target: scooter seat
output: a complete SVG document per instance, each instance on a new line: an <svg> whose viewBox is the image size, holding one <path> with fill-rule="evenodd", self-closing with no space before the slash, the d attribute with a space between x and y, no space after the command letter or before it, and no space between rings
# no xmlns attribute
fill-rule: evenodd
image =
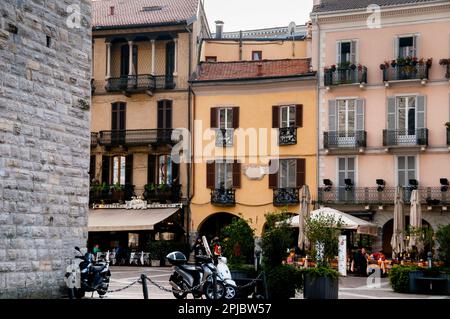
<svg viewBox="0 0 450 319"><path fill-rule="evenodd" d="M93 266L92 269L96 272L100 272L106 268L106 264L97 264Z"/></svg>

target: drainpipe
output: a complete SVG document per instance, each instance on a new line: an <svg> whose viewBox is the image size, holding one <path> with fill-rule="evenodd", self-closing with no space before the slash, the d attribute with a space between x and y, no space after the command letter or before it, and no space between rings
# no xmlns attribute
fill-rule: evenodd
<svg viewBox="0 0 450 319"><path fill-rule="evenodd" d="M316 12L315 19L315 23L316 21L318 36L317 34L318 41L317 64L317 111L316 109L317 115L317 151L316 158L317 156L316 179L316 190L317 192L320 184L320 120L321 122L320 113L320 87L321 71L320 67L321 61L320 63L321 53L321 39L320 26L318 18L318 14Z"/></svg>
<svg viewBox="0 0 450 319"><path fill-rule="evenodd" d="M190 197L191 187L191 163L187 163L187 202L186 216L187 226L186 224L187 242L189 243L190 230L191 218L190 204L192 197ZM192 43L193 37L192 30L186 26L185 28L189 34L189 54L188 52L189 59L188 74L190 79L192 72ZM188 95L188 129L190 133L192 131L191 120L192 122L191 105L191 86L189 82Z"/></svg>

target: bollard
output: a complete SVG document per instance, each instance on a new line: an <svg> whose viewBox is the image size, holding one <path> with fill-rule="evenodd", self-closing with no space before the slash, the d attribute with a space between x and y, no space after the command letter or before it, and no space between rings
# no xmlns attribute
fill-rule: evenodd
<svg viewBox="0 0 450 319"><path fill-rule="evenodd" d="M428 268L431 269L433 265L432 264L432 253L430 252L429 251L427 255L428 259Z"/></svg>
<svg viewBox="0 0 450 319"><path fill-rule="evenodd" d="M270 299L269 298L269 294L268 290L267 283L266 273L264 271L263 274L263 279L264 291L266 300Z"/></svg>
<svg viewBox="0 0 450 319"><path fill-rule="evenodd" d="M148 296L148 289L146 275L144 274L142 274L141 277L143 293L144 299L149 299Z"/></svg>

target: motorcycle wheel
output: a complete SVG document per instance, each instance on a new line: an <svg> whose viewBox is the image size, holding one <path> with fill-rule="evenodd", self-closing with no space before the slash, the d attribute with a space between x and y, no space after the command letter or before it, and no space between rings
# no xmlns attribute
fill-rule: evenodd
<svg viewBox="0 0 450 319"><path fill-rule="evenodd" d="M98 296L102 296L106 295L107 291L108 293L109 284L104 284L102 287L97 290L97 293L100 295Z"/></svg>
<svg viewBox="0 0 450 319"><path fill-rule="evenodd" d="M204 293L207 299L212 300L218 300L223 299L226 293L226 289L223 283L221 282L217 282L216 285L216 294L214 297L214 287L212 282L206 282L204 286Z"/></svg>
<svg viewBox="0 0 450 319"><path fill-rule="evenodd" d="M74 294L76 299L81 299L85 297L85 291L82 289L80 289L74 288Z"/></svg>
<svg viewBox="0 0 450 319"><path fill-rule="evenodd" d="M188 293L184 292L178 290L173 287L172 288L172 292L175 298L181 300L186 298L187 294ZM181 281L181 283L178 283L178 286L183 290L184 290L186 289L186 285L184 281Z"/></svg>
<svg viewBox="0 0 450 319"><path fill-rule="evenodd" d="M226 285L225 288L225 294L224 298L228 300L235 299L237 294L237 290L236 287L230 285Z"/></svg>

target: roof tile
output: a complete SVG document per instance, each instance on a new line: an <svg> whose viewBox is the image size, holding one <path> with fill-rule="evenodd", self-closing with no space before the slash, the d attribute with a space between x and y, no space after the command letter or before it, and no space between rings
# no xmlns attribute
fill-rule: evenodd
<svg viewBox="0 0 450 319"><path fill-rule="evenodd" d="M446 2L442 0L322 0L320 5L314 6L313 11L318 13L323 12L327 12L345 10L360 9L367 8L369 5L376 4L383 7L404 5L411 4L423 3L438 2Z"/></svg>

